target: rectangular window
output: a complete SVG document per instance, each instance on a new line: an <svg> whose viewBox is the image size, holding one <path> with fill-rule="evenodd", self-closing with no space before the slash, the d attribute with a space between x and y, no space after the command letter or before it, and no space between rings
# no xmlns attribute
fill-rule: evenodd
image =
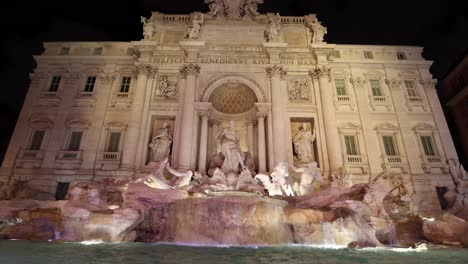
<svg viewBox="0 0 468 264"><path fill-rule="evenodd" d="M385 154L389 156L398 156L399 154L396 144L394 136L383 136L383 142L385 150Z"/></svg>
<svg viewBox="0 0 468 264"><path fill-rule="evenodd" d="M93 51L93 55L99 56L97 55L102 55L103 48L101 47L97 47L99 48L95 48Z"/></svg>
<svg viewBox="0 0 468 264"><path fill-rule="evenodd" d="M28 150L40 150L41 148L42 142L44 138L45 132L44 130L35 130L32 135L29 143Z"/></svg>
<svg viewBox="0 0 468 264"><path fill-rule="evenodd" d="M344 138L345 139L346 151L347 155L359 155L359 151L358 150L356 136L352 135L345 135Z"/></svg>
<svg viewBox="0 0 468 264"><path fill-rule="evenodd" d="M131 78L132 77L123 77L122 80L120 88L120 92L123 93L128 93L130 88Z"/></svg>
<svg viewBox="0 0 468 264"><path fill-rule="evenodd" d="M367 59L373 59L374 58L373 55L372 51L364 51L364 57Z"/></svg>
<svg viewBox="0 0 468 264"><path fill-rule="evenodd" d="M61 80L61 76L53 76L51 82L49 86L49 92L57 92L58 89L60 85Z"/></svg>
<svg viewBox="0 0 468 264"><path fill-rule="evenodd" d="M341 58L341 55L339 50L334 50L332 53L333 57L336 58Z"/></svg>
<svg viewBox="0 0 468 264"><path fill-rule="evenodd" d="M108 140L106 148L106 152L118 152L119 150L119 145L121 136L121 132L110 132L108 138Z"/></svg>
<svg viewBox="0 0 468 264"><path fill-rule="evenodd" d="M370 84L373 96L383 96L383 95L380 84L380 80L374 79L376 80L370 80Z"/></svg>
<svg viewBox="0 0 468 264"><path fill-rule="evenodd" d="M427 156L435 156L436 154L436 152L434 146L433 141L431 136L422 136L420 137L422 145L424 150L424 154Z"/></svg>
<svg viewBox="0 0 468 264"><path fill-rule="evenodd" d="M414 81L410 80L405 80L404 82L408 95L408 96L415 97L419 97L419 95L416 88Z"/></svg>
<svg viewBox="0 0 468 264"><path fill-rule="evenodd" d="M96 80L96 76L91 76L87 78L87 80L84 90L84 92L88 92L90 93L94 91L94 88Z"/></svg>
<svg viewBox="0 0 468 264"><path fill-rule="evenodd" d="M403 52L397 52L397 56L398 60L406 60L406 54Z"/></svg>
<svg viewBox="0 0 468 264"><path fill-rule="evenodd" d="M343 79L335 79L335 84L338 96L343 96L347 95L346 90L345 84L345 80Z"/></svg>
<svg viewBox="0 0 468 264"><path fill-rule="evenodd" d="M64 47L60 49L60 53L58 54L63 55L68 55L70 52L70 48L66 47Z"/></svg>
<svg viewBox="0 0 468 264"><path fill-rule="evenodd" d="M80 146L83 133L82 131L72 131L70 135L69 142L68 141L67 151L78 151L80 150Z"/></svg>

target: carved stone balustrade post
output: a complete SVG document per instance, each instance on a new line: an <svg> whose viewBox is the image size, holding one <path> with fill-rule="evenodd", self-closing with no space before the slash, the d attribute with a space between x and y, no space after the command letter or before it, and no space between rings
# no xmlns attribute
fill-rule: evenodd
<svg viewBox="0 0 468 264"><path fill-rule="evenodd" d="M194 145L193 139L195 115L195 99L196 81L200 71L200 66L196 64L189 64L182 67L180 71L181 78L185 80L185 87L183 91L181 106L182 109L181 114L181 122L179 144L178 157L177 159L178 169L183 170L191 169L192 150L195 146Z"/></svg>
<svg viewBox="0 0 468 264"><path fill-rule="evenodd" d="M272 115L273 137L279 140L275 141L274 150L274 163L277 164L280 162L287 161L288 159L288 154L286 146L287 142L286 137L286 127L285 120L286 106L285 101L287 97L287 91L282 87L281 80L286 73L281 66L275 65L266 69L266 70L271 82L272 106Z"/></svg>
<svg viewBox="0 0 468 264"><path fill-rule="evenodd" d="M142 121L142 116L145 97L147 86L148 78L153 76L157 73L157 69L150 64L142 63L137 65L137 77L136 84L134 87L132 102L131 118L130 118L128 126L128 130L125 136L123 151L122 164L122 168L128 169L132 169L135 167L135 163L137 148L139 140L140 128Z"/></svg>
<svg viewBox="0 0 468 264"><path fill-rule="evenodd" d="M330 73L331 69L325 65L318 67L310 73L313 77L318 78L322 105L323 121L325 129L326 139L330 169L331 172L336 171L343 166L343 160L340 143L340 137L338 131L336 117L333 100L333 93L332 88L330 84Z"/></svg>

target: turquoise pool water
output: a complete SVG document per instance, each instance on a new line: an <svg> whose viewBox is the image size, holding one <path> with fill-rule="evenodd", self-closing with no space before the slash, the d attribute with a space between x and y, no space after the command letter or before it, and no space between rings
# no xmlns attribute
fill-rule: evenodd
<svg viewBox="0 0 468 264"><path fill-rule="evenodd" d="M101 244L85 245L77 243L53 243L14 241L0 241L0 264L58 263L63 264L89 264L94 263L105 264L110 263L115 264L164 263L263 263L271 264L278 263L284 264L291 263L374 263L383 264L390 263L394 264L421 263L429 264L440 263L468 263L468 249L443 249L427 251L408 251L381 249L363 250L318 248L303 246L252 248L214 248L134 243L111 244L105 243Z"/></svg>

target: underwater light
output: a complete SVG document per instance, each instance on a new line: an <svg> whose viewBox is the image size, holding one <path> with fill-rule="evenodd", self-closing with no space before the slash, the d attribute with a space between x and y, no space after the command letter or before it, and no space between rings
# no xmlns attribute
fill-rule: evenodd
<svg viewBox="0 0 468 264"><path fill-rule="evenodd" d="M95 245L105 243L101 240L87 240L89 241L84 241L80 242L80 244L85 245Z"/></svg>
<svg viewBox="0 0 468 264"><path fill-rule="evenodd" d="M435 221L435 218L430 218L422 217L422 220L426 220L431 222Z"/></svg>

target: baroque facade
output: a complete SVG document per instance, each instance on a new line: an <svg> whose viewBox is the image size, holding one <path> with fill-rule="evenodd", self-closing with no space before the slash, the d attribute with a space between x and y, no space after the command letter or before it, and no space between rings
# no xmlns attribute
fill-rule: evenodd
<svg viewBox="0 0 468 264"><path fill-rule="evenodd" d="M194 170L209 174L221 148L215 137L229 125L236 131L241 149L248 157L248 165L258 172L271 172L277 163L284 161L300 166L315 159L324 176L343 168L352 174L354 183L366 182L384 171L400 173L412 184L413 191L430 210L440 210L436 189L453 185L446 162L458 159L435 88L435 83L429 70L432 62L422 58L422 47L330 44L325 41L326 29L314 15L287 17L276 14L258 14L256 5L263 1L209 1L210 13L185 15L167 15L156 12L149 18L143 18L143 39L131 42L48 42L42 55L35 56L37 67L31 78L30 88L0 171L0 179L24 181L31 187L54 194L58 187L73 181L111 178L122 179L135 178L150 173L164 157L169 157L172 167L181 170Z"/></svg>

